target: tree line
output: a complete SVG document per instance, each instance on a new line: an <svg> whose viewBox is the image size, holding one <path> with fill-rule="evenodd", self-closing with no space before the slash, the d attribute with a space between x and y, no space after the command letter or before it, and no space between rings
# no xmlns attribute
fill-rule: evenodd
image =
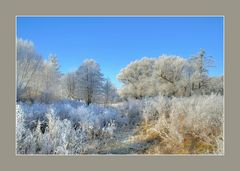
<svg viewBox="0 0 240 171"><path fill-rule="evenodd" d="M160 94L164 96L169 96L186 97L194 95L208 95L212 93L219 94L223 95L223 76L217 77L213 77L209 76L207 68L214 66L214 60L210 57L206 57L204 49L197 54L189 59L185 59L181 57L177 56L171 56L163 55L157 58L144 58L135 61L131 63L120 71L118 78L124 85L120 92L121 96L125 98L132 97L138 99L145 97L150 97L155 96Z"/></svg>
<svg viewBox="0 0 240 171"><path fill-rule="evenodd" d="M17 101L37 101L41 102L48 103L55 100L64 99L72 99L85 101L88 105L91 103L100 103L107 104L111 102L115 102L118 98L117 90L110 80L105 78L101 72L100 66L92 59L88 59L83 62L76 71L69 73L63 75L60 71L60 66L57 59L57 55L51 54L48 56L48 60L44 60L42 56L38 54L34 46L33 42L26 40L21 39L17 39Z"/></svg>
<svg viewBox="0 0 240 171"><path fill-rule="evenodd" d="M116 88L109 79L104 78L99 65L93 59L88 59L83 62L76 71L64 74L60 72L60 66L56 55L51 53L46 61L36 50L32 41L20 39L16 39L17 51L17 101L37 101L47 103L55 100L66 99L83 100L86 104L97 103L107 104L131 97L132 98L140 99L146 97L152 97L160 94L166 96L191 96L195 94L200 95L215 93L223 95L223 76L219 77L209 77L207 68L213 65L213 60L205 55L205 53L202 49L199 54L189 59L187 59L177 56L171 56L163 55L157 58L142 58L131 63L121 70L118 76L119 81L123 82L123 86L118 93Z"/></svg>

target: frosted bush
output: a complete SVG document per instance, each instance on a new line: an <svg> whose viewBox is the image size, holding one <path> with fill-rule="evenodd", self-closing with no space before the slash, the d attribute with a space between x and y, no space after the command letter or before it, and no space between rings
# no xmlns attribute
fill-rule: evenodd
<svg viewBox="0 0 240 171"><path fill-rule="evenodd" d="M194 127L197 128L201 126L206 125L211 126L209 125L215 126L221 128L221 127L223 123L223 97L221 96L212 95L210 96L195 96L187 98L176 98L172 99L172 103L171 112L172 117L176 117L177 115L182 114L186 117L186 124L192 124L194 121Z"/></svg>
<svg viewBox="0 0 240 171"><path fill-rule="evenodd" d="M167 115L169 111L169 101L167 97L162 96L158 96L153 98L148 98L144 99L143 103L143 107L142 111L143 113L143 117L146 122L150 120L155 120L159 118L159 117L163 115Z"/></svg>
<svg viewBox="0 0 240 171"><path fill-rule="evenodd" d="M50 104L42 104L38 103L34 104L18 103L16 107L16 115L17 123L16 127L17 153L26 154L68 154L85 153L91 145L91 142L97 144L96 138L101 139L112 137L117 126L124 124L126 120L120 115L118 110L112 107L105 107L98 105L94 105L92 104L88 106L81 102L71 101L61 101Z"/></svg>
<svg viewBox="0 0 240 171"><path fill-rule="evenodd" d="M111 136L113 135L115 128L116 130L116 125L114 121L112 121L108 123L107 127L103 127L102 129L103 133L107 134Z"/></svg>
<svg viewBox="0 0 240 171"><path fill-rule="evenodd" d="M222 154L223 150L223 97L219 95L211 95L209 96L203 96L179 97L167 98L160 96L152 98L148 98L144 100L143 111L143 119L148 122L150 121L152 122L148 123L153 125L149 128L147 126L147 134L151 135L152 134L161 138L162 153L213 153Z"/></svg>
<svg viewBox="0 0 240 171"><path fill-rule="evenodd" d="M27 127L26 129L25 118L26 118L25 114L21 105L16 105L16 141L17 145L16 149L18 153L34 153L35 151L35 143L31 143L35 141L33 141L33 136L31 132Z"/></svg>
<svg viewBox="0 0 240 171"><path fill-rule="evenodd" d="M120 105L121 113L125 113L126 117L127 115L128 121L128 125L129 123L132 127L133 126L137 124L141 121L142 117L142 101L140 100L133 99L129 98L128 101L123 103L121 107Z"/></svg>
<svg viewBox="0 0 240 171"><path fill-rule="evenodd" d="M25 130L24 119L24 114L20 105L16 105L16 139L17 141L21 140L21 136L22 137Z"/></svg>
<svg viewBox="0 0 240 171"><path fill-rule="evenodd" d="M211 95L208 96L174 97L170 98L165 96L148 97L141 100L132 99L118 104L114 107L91 104L88 106L81 102L68 100L56 102L51 104L43 104L37 103L33 104L19 103L16 106L16 119L17 123L16 128L17 154L69 154L98 153L103 147L108 148L108 143L113 144L122 136L118 132L127 131L142 132L143 137L150 143L159 143L156 149L158 149L157 153L210 153L223 154L223 96Z"/></svg>

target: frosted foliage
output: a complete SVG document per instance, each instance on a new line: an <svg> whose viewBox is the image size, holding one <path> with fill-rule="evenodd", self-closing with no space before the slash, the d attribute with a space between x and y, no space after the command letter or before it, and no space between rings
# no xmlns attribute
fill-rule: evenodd
<svg viewBox="0 0 240 171"><path fill-rule="evenodd" d="M157 97L150 99L152 100L146 99L144 99L143 108L143 116L145 121L147 121L157 119L161 116L163 115L163 116L167 114L169 109L170 102L169 102L168 98L161 96L157 96Z"/></svg>
<svg viewBox="0 0 240 171"><path fill-rule="evenodd" d="M182 72L186 61L180 57L172 56L160 56L156 61L154 71L154 78L158 80L159 81L159 85L158 89L161 94L166 95L176 95L178 91L179 91L183 88L180 86L179 87L180 81L183 81L183 77Z"/></svg>
<svg viewBox="0 0 240 171"><path fill-rule="evenodd" d="M150 119L152 118L157 119L160 115L167 114L171 117L177 117L182 114L183 115L188 119L186 120L201 120L208 123L209 124L215 122L214 124L222 124L223 122L223 97L221 96L212 95L208 96L194 96L186 98L187 97L180 98L174 97L176 98L169 99L165 97L161 96L156 97L148 99L144 99L144 102L142 107L143 109L143 115L146 120ZM152 115L155 114L155 117Z"/></svg>
<svg viewBox="0 0 240 171"><path fill-rule="evenodd" d="M22 109L18 104L16 107L16 137L17 149L16 149L18 153L35 153L35 151L36 147L34 143L32 143L32 140L34 140L34 138L31 132L27 127L26 129L25 122L25 115Z"/></svg>
<svg viewBox="0 0 240 171"><path fill-rule="evenodd" d="M61 81L61 74L59 70L59 66L60 67L57 60L57 56L52 54L50 54L47 61L43 61L42 70L38 78L39 79L41 80L40 87L41 95L41 99L40 97L41 102L49 103L50 102L60 98L62 96L61 91L62 93L62 88L60 83Z"/></svg>
<svg viewBox="0 0 240 171"><path fill-rule="evenodd" d="M126 119L118 113L118 110L110 107L106 108L96 105L90 105L88 106L83 103L74 101L69 101L61 101L50 104L42 104L38 103L31 105L24 103L18 103L16 113L17 111L17 153L52 154L69 154L84 153L92 143L97 143L95 140L96 137L107 138L111 137L114 133L116 127L126 123ZM35 123L35 127L32 123Z"/></svg>
<svg viewBox="0 0 240 171"><path fill-rule="evenodd" d="M103 85L103 98L104 104L108 104L112 102L116 102L118 100L118 96L116 87L113 85L109 79L105 80L105 81Z"/></svg>
<svg viewBox="0 0 240 171"><path fill-rule="evenodd" d="M151 88L146 85L151 84L152 84L152 78L151 80L152 75L154 60L155 59L148 58L144 58L138 61L135 61L131 63L126 67L121 70L118 76L118 79L125 84L121 91L122 96L130 95L128 96L133 97L137 98L145 96L154 94L151 89L148 88Z"/></svg>
<svg viewBox="0 0 240 171"><path fill-rule="evenodd" d="M76 72L77 82L77 94L79 98L79 99L83 100L88 104L98 101L100 96L102 92L103 82L103 75L101 72L100 67L94 60L88 59L89 60L85 60L84 62L79 68Z"/></svg>
<svg viewBox="0 0 240 171"><path fill-rule="evenodd" d="M17 99L19 99L26 95L26 92L27 90L33 82L33 79L36 75L37 71L39 68L41 63L41 59L40 54L39 56L35 50L35 48L33 42L26 40L21 39L17 39L16 41L17 51Z"/></svg>
<svg viewBox="0 0 240 171"><path fill-rule="evenodd" d="M77 98L77 94L76 90L77 86L76 73L74 72L70 72L72 73L69 73L63 76L62 79L62 87L63 97L66 97L70 99L75 99Z"/></svg>
<svg viewBox="0 0 240 171"><path fill-rule="evenodd" d="M145 122L154 121L155 125L151 129L155 132L168 144L172 142L178 142L179 147L182 143L184 137L185 139L189 136L193 136L196 138L200 139L202 143L212 146L212 144L216 144L216 149L214 153L218 154L222 154L223 152L223 96L217 95L212 95L208 96L195 96L178 98L176 97L169 99L161 96L153 98L145 99L142 112L143 112L143 118ZM171 146L172 150L176 147ZM190 151L191 153L195 153L195 151Z"/></svg>
<svg viewBox="0 0 240 171"><path fill-rule="evenodd" d="M144 58L135 61L131 63L121 70L118 76L119 81L123 82L123 86L120 90L120 94L125 100L129 97L133 97L137 99L141 99L145 97L151 97L156 96L159 94L166 96L187 97L195 94L200 95L209 95L212 93L219 94L223 95L223 80L221 76L220 78L214 77L209 77L207 69L210 65L210 60L205 57L205 52L201 51L198 55L194 57L189 59L185 59L179 56L167 55L163 55L157 58Z"/></svg>
<svg viewBox="0 0 240 171"><path fill-rule="evenodd" d="M17 101L26 101L31 102L35 101L47 103L54 100L58 99L62 96L61 83L60 85L61 75L59 69L60 67L58 63L57 56L53 54L49 54L48 60L44 60L38 53L35 49L33 42L26 40L21 39L17 39L16 43L17 49Z"/></svg>
<svg viewBox="0 0 240 171"><path fill-rule="evenodd" d="M25 130L24 124L24 120L23 111L22 111L20 106L17 105L16 108L16 139L17 141L21 140L21 136L22 137Z"/></svg>
<svg viewBox="0 0 240 171"><path fill-rule="evenodd" d="M138 98L146 97L151 96L155 96L159 93L167 95L175 95L179 89L183 88L184 83L180 82L183 77L183 70L186 62L183 58L176 56L168 56L164 55L157 58L144 58L138 61L133 62L119 72L118 79L125 84L121 90L121 96L128 96Z"/></svg>
<svg viewBox="0 0 240 171"><path fill-rule="evenodd" d="M119 105L118 108L121 112L122 113L127 117L128 123L131 126L133 126L137 124L141 121L142 117L142 111L141 113L142 107L142 101L140 100L133 99L129 98L128 101L126 101Z"/></svg>
<svg viewBox="0 0 240 171"><path fill-rule="evenodd" d="M181 76L183 68L185 61L183 58L174 56L161 56L156 60L155 67L155 71L156 77L160 77L158 78L162 80L160 81L166 82L175 83L181 79Z"/></svg>

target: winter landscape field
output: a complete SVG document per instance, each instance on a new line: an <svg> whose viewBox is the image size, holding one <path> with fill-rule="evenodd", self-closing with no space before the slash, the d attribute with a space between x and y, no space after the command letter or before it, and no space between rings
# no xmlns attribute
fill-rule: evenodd
<svg viewBox="0 0 240 171"><path fill-rule="evenodd" d="M141 37L144 29L148 31L148 27L123 37L134 25L135 19L142 23L141 18L110 18L115 19L117 23L132 19L134 22L124 24L116 35L108 30L118 29L107 22L108 18L84 18L78 30L71 27L67 17L63 19L59 18L37 17L17 17L18 25L16 43L16 155L23 155L139 155L188 155L197 154L224 155L224 77L222 69L223 58L218 52L224 53L218 47L216 42L210 42L208 46L200 31L216 27L211 25L199 27L199 41L195 41L197 51L187 57L182 53L171 55L174 50L170 50L169 54L155 56L151 55L154 49L158 55L164 50L160 50L150 43L149 49L143 48L144 53L150 53L151 57L140 56L141 52L131 59L123 54L117 58L112 57L84 57L103 53L107 55L119 48L125 50L142 45L136 37ZM73 46L85 38L92 40L81 44L84 48L76 47L77 51L80 48L84 53L76 57L67 56L63 58L48 50L58 51L63 57L67 51L74 51ZM99 28L91 27L82 29L82 24L96 23L101 22L111 27L98 26ZM97 37L104 35L103 29L107 29L106 40L96 43L97 47L93 48L92 41L98 41ZM81 35L76 42L70 42L67 46L63 40L74 40L73 31ZM117 44L115 49L113 43L119 43L125 40L136 42L136 46L129 43L128 46ZM179 33L186 37L190 34L189 41L196 38L182 28ZM183 47L173 46L174 41L169 43L171 49L191 48L190 43ZM216 39L218 43L223 44L213 35L217 32L213 29L214 34L210 33L207 37L211 40ZM174 36L169 36L175 33L171 28L167 38L177 40ZM161 31L160 26L153 37L150 36L152 41ZM56 44L51 43L55 36L59 36ZM111 46L110 50L104 50L105 44ZM68 18L76 23L79 18ZM65 29L61 31L59 21ZM44 21L51 28L44 27ZM204 16L199 22L205 22ZM211 23L215 23L215 18L212 18ZM194 18L194 22L198 22L198 18ZM142 49L137 47L136 53ZM180 18L175 18L177 23ZM143 42L143 47L148 46ZM171 16L167 20L171 22ZM54 30L51 34L48 30ZM95 53L89 53L90 49ZM65 31L70 28L70 32ZM118 37L120 33L124 35ZM209 48L214 48L216 52ZM147 16L144 20L148 20ZM124 34L120 31L124 30Z"/></svg>

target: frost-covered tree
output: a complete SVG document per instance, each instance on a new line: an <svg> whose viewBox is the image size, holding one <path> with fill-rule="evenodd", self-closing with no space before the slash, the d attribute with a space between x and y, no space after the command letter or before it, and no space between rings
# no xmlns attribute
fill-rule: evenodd
<svg viewBox="0 0 240 171"><path fill-rule="evenodd" d="M208 72L207 68L212 67L213 67L214 61L211 57L206 57L205 52L204 50L201 50L198 55L195 56L190 59L189 60L190 66L192 67L192 71L193 71L190 78L191 82L191 88L193 93L200 94L206 94L208 84L209 80Z"/></svg>
<svg viewBox="0 0 240 171"><path fill-rule="evenodd" d="M117 100L118 97L117 90L114 85L113 85L109 79L107 79L104 81L103 88L103 98L104 104L108 104L113 102Z"/></svg>
<svg viewBox="0 0 240 171"><path fill-rule="evenodd" d="M33 87L29 86L32 84L38 70L41 64L42 59L40 55L36 52L33 42L32 42L28 40L18 39L16 40L17 52L17 100L20 100L24 98L30 98L31 94L31 89L35 87Z"/></svg>
<svg viewBox="0 0 240 171"><path fill-rule="evenodd" d="M207 88L206 89L205 93L207 94L211 94L211 93L223 95L224 89L223 80L223 76L219 76L221 77L210 77L208 80Z"/></svg>
<svg viewBox="0 0 240 171"><path fill-rule="evenodd" d="M210 58L205 57L205 52L201 50L198 55L188 60L183 58L179 56L171 56L163 55L158 58L144 58L140 60L137 60L131 63L126 67L121 70L117 78L124 84L120 91L120 93L123 98L132 97L139 99L143 97L155 96L159 94L170 96L190 96L193 94L209 94L212 92L217 92L213 88L209 89L210 79L207 70L208 67L212 66L213 60Z"/></svg>
<svg viewBox="0 0 240 171"><path fill-rule="evenodd" d="M128 96L133 97L137 99L141 98L145 96L150 96L154 94L155 93L151 86L150 86L152 82L152 75L153 71L154 59L150 58L144 58L140 60L137 60L131 63L126 67L121 70L118 76L118 79L124 84L122 89L120 93L121 93L122 96Z"/></svg>
<svg viewBox="0 0 240 171"><path fill-rule="evenodd" d="M48 102L54 98L60 97L61 93L60 81L61 75L59 69L60 67L57 60L57 56L53 54L50 54L47 61L44 61L40 55L36 51L33 42L29 41L30 40L17 39L17 84L17 100L26 100L31 101L40 100L43 102Z"/></svg>
<svg viewBox="0 0 240 171"><path fill-rule="evenodd" d="M88 105L93 102L96 102L101 95L102 91L103 81L103 75L101 72L99 64L97 64L94 60L90 59L88 59L84 61L84 62L79 68L76 72L77 82L77 94L79 98L80 99L85 101Z"/></svg>
<svg viewBox="0 0 240 171"><path fill-rule="evenodd" d="M165 55L161 56L157 59L156 60L153 73L154 77L156 80L158 87L159 92L164 95L176 96L179 90L183 88L184 89L185 89L183 79L183 74L184 65L186 61L182 58L177 56L163 56Z"/></svg>
<svg viewBox="0 0 240 171"><path fill-rule="evenodd" d="M63 83L62 82L63 86L63 90L65 94L66 97L71 99L75 99L76 97L77 79L76 81L77 77L76 79L76 73L74 72L70 72L72 73L67 73L67 74L63 76L63 81L62 79Z"/></svg>
<svg viewBox="0 0 240 171"><path fill-rule="evenodd" d="M175 56L164 56L164 55L158 58L144 58L140 60L134 62L130 64L125 68L121 70L118 76L119 80L124 83L124 85L121 91L121 96L128 96L138 98L149 96L155 96L160 93L164 95L178 95L180 89L184 89L186 86L185 81L184 83L182 72L186 61L182 58Z"/></svg>
<svg viewBox="0 0 240 171"><path fill-rule="evenodd" d="M52 54L50 54L47 61L44 62L44 64L42 74L43 87L42 88L42 99L44 102L48 102L52 100L61 96L61 91L60 82L61 74L59 70L60 67L58 63L57 56Z"/></svg>

